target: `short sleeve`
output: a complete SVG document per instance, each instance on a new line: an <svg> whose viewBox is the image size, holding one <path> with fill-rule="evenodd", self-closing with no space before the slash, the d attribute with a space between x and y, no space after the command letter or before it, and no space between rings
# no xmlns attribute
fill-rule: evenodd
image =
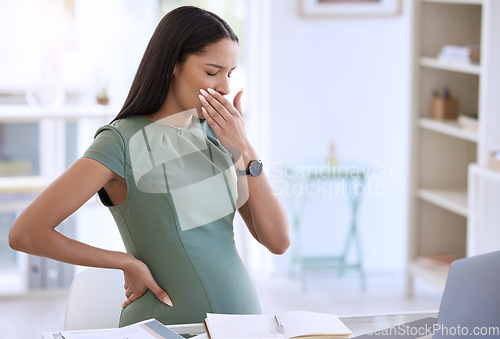
<svg viewBox="0 0 500 339"><path fill-rule="evenodd" d="M101 163L118 175L123 178L125 178L125 151L124 142L121 135L113 128L108 126L106 127L101 127L96 133L94 141L84 153L82 157L93 159Z"/></svg>

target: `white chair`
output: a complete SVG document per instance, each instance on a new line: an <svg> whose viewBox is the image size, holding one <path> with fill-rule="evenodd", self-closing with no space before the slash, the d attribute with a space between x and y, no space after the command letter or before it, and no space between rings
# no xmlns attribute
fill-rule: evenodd
<svg viewBox="0 0 500 339"><path fill-rule="evenodd" d="M122 303L126 300L124 286L124 278L122 270L95 268L88 268L76 275L70 287L65 316L64 325L64 330L82 330L91 329L114 328L118 327Z"/></svg>
<svg viewBox="0 0 500 339"><path fill-rule="evenodd" d="M124 277L122 271L112 269L92 268L88 268L76 275L70 287L65 316L64 325L64 331L100 329L109 328L118 328L122 302L126 301L124 286ZM205 329L202 323L190 324L170 325L169 328L180 335L186 334L191 335L196 335L204 333Z"/></svg>

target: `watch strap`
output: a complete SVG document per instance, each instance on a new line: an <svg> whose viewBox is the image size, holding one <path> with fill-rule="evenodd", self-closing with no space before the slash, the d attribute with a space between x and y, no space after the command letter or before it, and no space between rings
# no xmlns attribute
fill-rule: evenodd
<svg viewBox="0 0 500 339"><path fill-rule="evenodd" d="M245 169L246 170L241 170L237 168L236 167L236 172L238 177L244 176L246 175L250 175L250 171L249 168Z"/></svg>

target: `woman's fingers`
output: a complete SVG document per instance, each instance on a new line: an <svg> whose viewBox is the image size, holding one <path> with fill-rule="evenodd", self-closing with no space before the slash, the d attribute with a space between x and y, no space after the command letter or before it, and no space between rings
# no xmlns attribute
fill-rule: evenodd
<svg viewBox="0 0 500 339"><path fill-rule="evenodd" d="M204 117L217 135L217 132L221 131L221 127L213 117L207 111L203 106L201 109Z"/></svg>
<svg viewBox="0 0 500 339"><path fill-rule="evenodd" d="M212 114L210 110L212 107L214 111L219 113L222 118L226 121L230 119L235 115L239 114L232 104L223 96L219 93L209 88L208 90L210 93L202 89L200 89L201 94L200 99L202 103L209 113ZM209 106L206 105L208 102ZM202 100L205 99L205 102Z"/></svg>
<svg viewBox="0 0 500 339"><path fill-rule="evenodd" d="M135 291L130 288L127 288L125 292L126 299L122 305L123 309L124 308L130 304L144 294L144 293L146 289L144 289L144 291Z"/></svg>
<svg viewBox="0 0 500 339"><path fill-rule="evenodd" d="M241 89L236 95L233 100L233 105L239 113L239 114L243 115L242 114L241 98L243 94L243 89Z"/></svg>
<svg viewBox="0 0 500 339"><path fill-rule="evenodd" d="M222 95L210 89L208 89L212 95L202 89L199 91L204 95L199 95L200 101L206 112L201 112L208 114L211 119L207 119L210 125L214 128L213 123L214 121L221 130L226 130L228 126L230 130L239 125L239 121L242 117L241 113ZM240 107L241 90L235 98L235 103Z"/></svg>
<svg viewBox="0 0 500 339"><path fill-rule="evenodd" d="M225 121L221 116L203 95L199 95L199 98L202 105L202 113L205 108L205 112L216 122L220 125Z"/></svg>
<svg viewBox="0 0 500 339"><path fill-rule="evenodd" d="M126 299L122 305L122 308L124 308L131 304L133 301L137 300L140 295L135 294L131 294L131 295L127 297L127 301Z"/></svg>
<svg viewBox="0 0 500 339"><path fill-rule="evenodd" d="M215 99L217 103L218 103L227 110L228 113L232 114L236 114L239 112L235 112L235 108L229 101L229 100L218 92L210 88L207 88L207 91L210 93L211 97Z"/></svg>
<svg viewBox="0 0 500 339"><path fill-rule="evenodd" d="M208 115L221 126L230 118L231 114L227 112L225 108L223 108L221 104L207 93L206 95L198 95L203 108L207 111ZM210 99L206 98L209 97ZM217 106L216 101L218 104Z"/></svg>
<svg viewBox="0 0 500 339"><path fill-rule="evenodd" d="M139 298L146 292L148 288L155 294L158 299L169 306L174 306L170 298L164 290L158 285L147 266L143 262L136 260L133 265L131 265L124 271L125 285L124 283L125 290L125 294L127 298L121 307L126 307Z"/></svg>
<svg viewBox="0 0 500 339"><path fill-rule="evenodd" d="M170 298L164 290L154 281L154 285L149 287L151 291L155 294L158 299L164 303L172 307L174 305L173 304Z"/></svg>
<svg viewBox="0 0 500 339"><path fill-rule="evenodd" d="M241 102L242 90L238 92L233 101L234 105L227 100L223 95L209 88L208 92L202 89L199 91L204 95L199 95L200 101L202 105L202 114L214 131L222 145L228 150L241 150L247 143L245 132L244 121L242 114L240 113L241 107ZM230 151L235 156L239 151L234 153Z"/></svg>

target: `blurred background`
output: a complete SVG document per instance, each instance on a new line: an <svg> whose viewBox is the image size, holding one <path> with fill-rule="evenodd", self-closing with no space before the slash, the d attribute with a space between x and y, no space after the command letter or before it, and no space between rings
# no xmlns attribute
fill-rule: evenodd
<svg viewBox="0 0 500 339"><path fill-rule="evenodd" d="M62 328L67 292L73 278L82 268L14 252L8 247L7 234L15 217L37 193L80 156L92 141L95 130L110 121L121 108L147 43L159 20L170 10L182 5L195 5L219 14L231 25L240 39L240 61L232 79L232 95L244 87L243 107L248 134L264 163L264 168L288 212L293 246L282 256L272 255L256 244L238 218L235 227L238 249L256 284L265 313L296 309L345 314L395 312L438 309L444 280L431 284L435 279L413 281L406 274L411 260L418 256L411 220L420 207L415 208L412 193L418 181L415 176L420 160L414 158L416 82L415 53L417 40L415 3L437 3L429 12L441 14L444 1L393 0L394 7L381 14L369 6L382 6L381 2L367 4L356 0L355 15L349 10L332 13L321 5L335 5L344 1L272 0L141 0L0 0L0 314L0 327L13 329L9 338L31 338L43 331ZM124 250L111 214L93 197L89 202L59 226L61 232L93 245L109 249ZM457 1L459 16L481 21L481 7L471 1ZM461 249L444 250L449 254L464 256L466 239L462 233ZM423 255L442 254L438 249L421 251ZM459 210L459 225L467 221ZM464 162L475 162L476 153ZM476 108L481 96L475 95Z"/></svg>

